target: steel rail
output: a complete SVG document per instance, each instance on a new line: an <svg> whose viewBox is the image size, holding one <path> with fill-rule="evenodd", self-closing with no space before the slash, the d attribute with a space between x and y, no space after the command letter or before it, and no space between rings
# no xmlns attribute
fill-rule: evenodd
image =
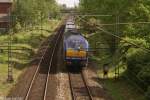
<svg viewBox="0 0 150 100"><path fill-rule="evenodd" d="M82 78L84 85L86 88L88 95L89 99L92 100L93 100L93 98L91 94L91 92L87 84L87 82L84 76L83 72L79 73L81 74L81 78ZM72 83L71 79L72 81L70 72L68 72L69 80L70 88L71 90L72 100L76 100L76 98L72 84Z"/></svg>
<svg viewBox="0 0 150 100"><path fill-rule="evenodd" d="M90 89L87 83L87 78L86 80L83 72L83 70L81 73L82 79L86 87L90 100L93 100L93 97L92 97Z"/></svg>
<svg viewBox="0 0 150 100"><path fill-rule="evenodd" d="M63 25L62 26L58 32L58 36L56 40L56 42L52 51L52 55L51 55L49 67L46 80L45 88L43 100L46 100L48 88L49 78L52 65L53 60L56 50L57 46L59 42L59 38L60 40L63 33L64 28Z"/></svg>
<svg viewBox="0 0 150 100"><path fill-rule="evenodd" d="M70 88L71 90L72 100L76 100L75 97L75 95L73 91L73 86L72 85L70 72L68 72L69 80Z"/></svg>
<svg viewBox="0 0 150 100"><path fill-rule="evenodd" d="M41 58L37 68L36 69L35 73L34 74L33 78L32 79L26 95L24 100L28 100L29 99L29 96L32 89L34 82L38 74L38 72L40 68L40 65L41 65L42 61L48 49L49 48L50 42L47 44L47 46L46 46L46 50L44 51L44 53ZM64 21L59 24L59 27L56 28L54 31L57 36L57 33L60 33L62 29L62 27L64 25L63 23L64 23ZM47 84L48 84L48 81L46 80L46 85L44 90L46 90L44 91L44 97L42 97L46 99L45 96L46 96L46 92L45 91L47 91L47 87L48 87ZM42 45L42 43L45 43L43 42L41 43L40 46ZM44 41L49 40L49 38ZM58 34L59 36L58 37L60 37L60 34ZM52 62L52 58L50 62ZM43 47L40 47L40 48L43 48ZM49 67L52 65L49 65ZM55 36L54 39L55 39ZM50 70L47 70L50 71ZM58 38L57 38L58 39ZM57 41L58 41L58 40ZM55 48L56 49L56 48ZM53 53L52 54L53 54ZM54 55L53 55L54 56ZM49 76L49 75L48 75ZM48 79L48 78L47 78Z"/></svg>
<svg viewBox="0 0 150 100"><path fill-rule="evenodd" d="M31 88L33 87L33 84L37 75L38 75L38 72L40 68L40 66L45 55L50 43L48 43L45 51L44 52L44 53L41 58L37 68L31 81L29 88L25 97L25 100L28 100L30 92L31 92ZM42 46L42 43L41 44ZM41 46L41 48L42 48L42 47Z"/></svg>

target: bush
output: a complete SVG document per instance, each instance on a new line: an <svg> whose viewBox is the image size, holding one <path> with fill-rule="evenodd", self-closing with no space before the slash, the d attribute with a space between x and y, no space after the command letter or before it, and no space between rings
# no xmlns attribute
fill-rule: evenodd
<svg viewBox="0 0 150 100"><path fill-rule="evenodd" d="M14 28L14 31L15 33L20 31L22 27L21 26L19 22L17 22Z"/></svg>
<svg viewBox="0 0 150 100"><path fill-rule="evenodd" d="M144 65L148 63L147 59L149 58L147 54L141 50L131 49L133 50L129 50L127 56L127 65L129 70L136 74L137 74L142 70L143 66L146 66Z"/></svg>
<svg viewBox="0 0 150 100"><path fill-rule="evenodd" d="M148 90L145 94L146 100L150 100L150 85L148 89Z"/></svg>
<svg viewBox="0 0 150 100"><path fill-rule="evenodd" d="M142 70L138 73L138 77L143 80L145 81L143 82L150 84L150 63L148 64L146 65L148 66L143 66Z"/></svg>
<svg viewBox="0 0 150 100"><path fill-rule="evenodd" d="M125 54L127 63L127 72L129 73L127 73L130 78L145 91L147 90L148 86L148 84L150 84L150 56L149 52L146 51L140 48L139 48L136 46L131 45L128 43L121 41L120 46L121 51L124 52L121 54ZM134 38L136 39L126 38L124 39L132 43L136 44L141 47L146 48L150 47L149 46L149 45L144 39Z"/></svg>

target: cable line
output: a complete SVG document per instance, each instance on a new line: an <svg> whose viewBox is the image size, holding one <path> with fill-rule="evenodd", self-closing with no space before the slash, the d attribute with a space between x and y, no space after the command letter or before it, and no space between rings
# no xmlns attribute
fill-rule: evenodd
<svg viewBox="0 0 150 100"><path fill-rule="evenodd" d="M100 26L102 25L98 24L97 23L96 28L101 31L102 31L107 34L115 37L123 41L135 46L139 48L140 48L145 51L150 52L150 49L143 47L139 46L139 45L132 42L130 42L125 39L124 39L121 37L110 32L101 28ZM79 19L82 21L90 25L90 23L89 23L85 20L83 19ZM150 22L149 21L149 23L150 23ZM116 24L115 23L115 25L116 25Z"/></svg>

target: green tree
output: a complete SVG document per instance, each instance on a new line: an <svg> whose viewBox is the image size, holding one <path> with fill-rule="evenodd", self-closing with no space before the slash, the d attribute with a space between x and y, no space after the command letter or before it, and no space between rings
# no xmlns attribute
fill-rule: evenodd
<svg viewBox="0 0 150 100"><path fill-rule="evenodd" d="M54 17L56 17L58 12L59 12L59 7L56 2L55 0L18 0L14 1L14 10L12 14L14 19L14 25L18 24L18 23L23 27L25 27L25 25L33 25L33 24L35 25L40 23L42 19L43 20L48 19L49 16Z"/></svg>
<svg viewBox="0 0 150 100"><path fill-rule="evenodd" d="M104 32L97 30L100 34L103 39L99 39L100 42L104 42L108 44L110 48L109 47L110 53L111 51L113 55L116 55L116 50L117 52L120 48L123 53L122 55L126 56L127 60L128 71L135 73L137 77L141 79L146 83L150 84L148 80L150 80L149 72L150 68L150 66L149 53L146 51L142 49L138 48L139 47L143 48L150 49L150 27L149 29L150 24L146 24L136 23L139 22L149 22L150 20L150 1L148 0L80 0L80 11L84 14L97 14L108 15L112 15L112 17L93 17L100 22L98 23L101 24L113 24L111 25L105 25L101 26L102 29L108 31L112 34L118 35L120 37L131 43L137 44L138 47L134 46L131 44L124 41L121 41L117 39L113 36ZM82 24L84 28L90 29L91 26L87 27L86 23ZM117 22L124 23L129 23L127 24L116 25ZM84 19L88 22L91 17L87 18ZM131 76L129 77L133 77L135 76ZM145 86L148 87L148 86L149 85Z"/></svg>

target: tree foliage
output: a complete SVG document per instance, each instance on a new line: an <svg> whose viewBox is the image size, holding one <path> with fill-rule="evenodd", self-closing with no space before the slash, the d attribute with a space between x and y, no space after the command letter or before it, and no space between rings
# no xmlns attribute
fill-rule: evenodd
<svg viewBox="0 0 150 100"><path fill-rule="evenodd" d="M58 10L59 12L59 8L55 0L15 0L14 3L14 9L12 14L13 16L13 20L15 25L18 24L20 24L23 28L27 23L27 25L34 24L39 24L41 21L42 20L48 19L48 17L56 17L57 15Z"/></svg>
<svg viewBox="0 0 150 100"><path fill-rule="evenodd" d="M104 41L108 44L110 48L109 50L112 51L111 48L114 52L111 53L115 53L119 49L122 54L126 56L127 62L128 71L135 73L136 76L144 81L145 83L150 84L150 74L150 60L149 52L148 52L140 48L143 48L150 49L150 24L146 23L145 24L137 23L138 22L149 22L150 20L150 1L148 0L98 0L80 0L80 10L82 13L89 14L96 14L109 15L113 15L110 17L105 16L103 17L94 17L97 21L98 19L99 24L111 24L113 25L109 25L101 26L101 28L110 32L126 40L126 41L127 42L118 40L113 36L109 34L109 35L104 32L100 32L100 33L104 33L100 36L103 37L103 40L98 40L103 42ZM138 47L137 47L129 43L133 43L138 45ZM128 23L126 24L121 24L117 25L118 21L120 23ZM89 30L91 26L87 26L83 28L88 28ZM87 22L89 22L90 17L88 17ZM134 76L129 76L132 77L136 77ZM85 22L84 24L81 25L85 25Z"/></svg>

